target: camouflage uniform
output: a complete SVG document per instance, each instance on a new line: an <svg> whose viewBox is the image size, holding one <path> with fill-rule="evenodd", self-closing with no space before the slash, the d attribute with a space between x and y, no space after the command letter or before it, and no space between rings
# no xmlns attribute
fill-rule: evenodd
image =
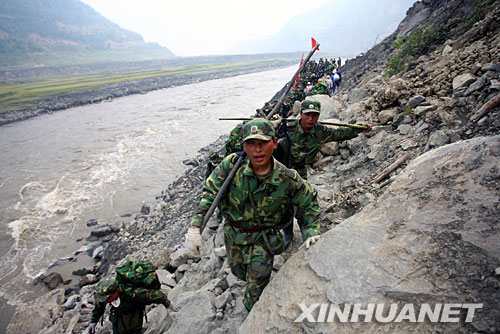
<svg viewBox="0 0 500 334"><path fill-rule="evenodd" d="M357 136L362 130L350 128L332 128L316 123L307 133L302 127L299 120L287 125L287 129L286 136L278 141L278 146L273 155L288 167L296 170L303 179L307 180L307 173L306 164L312 164L322 145L328 142L348 140ZM313 112L320 113L321 104L317 101L310 100L306 100L302 102L303 113ZM293 225L284 228L285 242L287 246L293 238ZM300 229L303 230L305 222L301 219L301 209L297 208L296 218Z"/></svg>
<svg viewBox="0 0 500 334"><path fill-rule="evenodd" d="M227 140L225 144L226 156L232 153L243 151L242 143L243 135L243 125L245 124L239 124L232 130L231 131Z"/></svg>
<svg viewBox="0 0 500 334"><path fill-rule="evenodd" d="M115 292L118 286L120 303L118 307L111 306L109 319L113 325L113 333L118 334L141 333L145 306L151 304L163 304L167 309L170 305L170 302L164 293L159 290L139 287L135 287L125 284L112 283L115 279L111 277L105 277L98 283L95 296L95 306L91 315L91 323L97 323L104 314L106 305L105 301L107 296L100 294L99 288L105 287L109 289L109 293ZM116 284L116 286L108 286Z"/></svg>
<svg viewBox="0 0 500 334"><path fill-rule="evenodd" d="M316 155L320 150L323 144L333 141L341 141L351 139L357 136L362 130L344 127L334 128L323 125L317 123L309 132L305 132L298 120L287 124L289 139L285 138L280 139L274 155L289 168L295 169L303 179L307 179L307 173L306 164L310 164L314 162Z"/></svg>
<svg viewBox="0 0 500 334"><path fill-rule="evenodd" d="M323 81L321 81L317 83L310 92L310 95L315 95L320 94L329 95L329 91L330 91L327 83Z"/></svg>
<svg viewBox="0 0 500 334"><path fill-rule="evenodd" d="M205 179L208 178L208 177L218 164L220 161L218 160L222 157L220 157L218 152L212 151L211 151L209 155L209 161L208 161L205 175Z"/></svg>
<svg viewBox="0 0 500 334"><path fill-rule="evenodd" d="M263 232L268 237L280 232L274 229L286 218L287 211L293 206L300 207L304 224L303 239L313 236L319 235L319 207L315 190L294 171L287 168L272 157L272 169L263 179L253 173L249 159L245 158L235 175L225 195L221 200L220 205L227 222L224 227L225 241L230 266L234 275L248 283L244 296L244 304L249 311L258 299L265 287L269 282L274 258L263 240ZM205 182L202 197L198 205L197 211L191 222L191 226L200 226L205 215L224 181L238 159L238 154L232 154L223 160ZM252 198L256 208L250 203Z"/></svg>

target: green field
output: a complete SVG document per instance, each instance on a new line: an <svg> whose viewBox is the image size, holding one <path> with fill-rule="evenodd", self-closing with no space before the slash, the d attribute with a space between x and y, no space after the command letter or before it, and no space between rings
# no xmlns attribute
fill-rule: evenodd
<svg viewBox="0 0 500 334"><path fill-rule="evenodd" d="M256 67L260 67L275 63L271 60L255 61L209 64L169 67L156 70L148 70L114 74L106 74L83 76L52 78L37 82L13 84L4 84L0 85L0 112L27 109L35 106L37 102L72 93L90 91L98 89L107 85L117 84L154 78L166 77L199 72L214 71L235 70Z"/></svg>

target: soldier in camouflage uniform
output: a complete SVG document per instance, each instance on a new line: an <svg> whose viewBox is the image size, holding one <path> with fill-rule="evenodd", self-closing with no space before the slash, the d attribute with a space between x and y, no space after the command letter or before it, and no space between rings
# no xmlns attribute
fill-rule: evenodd
<svg viewBox="0 0 500 334"><path fill-rule="evenodd" d="M295 169L303 179L307 179L307 164L312 164L322 145L329 142L347 140L355 137L362 131L367 132L371 131L371 124L365 123L363 125L367 126L368 130L363 130L346 127L331 128L317 123L320 115L321 103L315 100L304 100L301 105L302 109L300 114L302 118L292 123L287 123L287 133L285 137L280 139L275 153L275 157L289 168ZM293 238L293 226L291 225L285 229L285 243L288 245ZM304 223L298 218L299 227L303 228Z"/></svg>
<svg viewBox="0 0 500 334"><path fill-rule="evenodd" d="M100 280L96 287L96 292L94 297L95 305L91 317L91 323L87 332L91 334L95 333L95 328L100 318L104 315L106 304L111 304L111 309L109 319L113 325L113 334L128 334L141 333L142 328L145 305L154 304L163 304L167 309L171 308L174 312L179 310L170 302L165 294L159 290L132 286L118 283L115 277L108 276Z"/></svg>
<svg viewBox="0 0 500 334"><path fill-rule="evenodd" d="M243 135L243 129L244 123L240 123L236 127L232 129L227 140L226 139L225 146L226 156L230 155L230 154L238 152L243 151L242 143Z"/></svg>
<svg viewBox="0 0 500 334"><path fill-rule="evenodd" d="M205 175L205 179L208 178L208 177L219 163L222 157L220 156L218 152L214 151L210 151L209 156L209 161L208 161Z"/></svg>
<svg viewBox="0 0 500 334"><path fill-rule="evenodd" d="M289 221L290 217L285 216L294 205L301 209L304 226L302 236L307 248L319 239L319 207L315 190L293 170L288 169L271 156L277 144L275 131L270 121L263 119L254 119L246 124L243 129L244 141L243 146L247 155L237 171L220 203L221 208L226 219L224 229L226 249L231 270L235 276L247 282L243 303L247 309L251 309L270 280L274 256L283 251L284 241L280 230L282 221ZM197 254L201 249L202 245L199 226L223 183L238 159L238 154L231 154L223 160L205 182L202 195L196 213L192 219L186 237L186 246Z"/></svg>
<svg viewBox="0 0 500 334"><path fill-rule="evenodd" d="M330 94L330 90L327 83L324 80L320 78L317 83L310 92L310 95L317 95L319 94L328 95Z"/></svg>

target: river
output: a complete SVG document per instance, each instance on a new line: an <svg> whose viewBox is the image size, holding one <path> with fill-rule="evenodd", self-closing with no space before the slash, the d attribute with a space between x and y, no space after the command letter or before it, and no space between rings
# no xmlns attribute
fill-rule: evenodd
<svg viewBox="0 0 500 334"><path fill-rule="evenodd" d="M187 168L181 161L197 155L199 149L213 142L236 125L238 121L218 121L219 117L250 116L290 80L297 67L286 68L164 89L141 95L133 95L102 103L69 109L0 127L0 296L3 300L0 309L4 314L0 329L4 329L10 317L4 316L12 312L12 305L27 303L48 290L44 285L33 286L33 279L57 260L69 256L87 243L85 239L92 229L85 224L91 219L98 219L100 224L124 221L123 214L138 213L143 201L151 201Z"/></svg>

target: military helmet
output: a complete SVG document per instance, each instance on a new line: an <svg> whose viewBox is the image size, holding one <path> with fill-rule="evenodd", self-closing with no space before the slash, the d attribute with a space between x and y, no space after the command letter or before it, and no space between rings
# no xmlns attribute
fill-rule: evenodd
<svg viewBox="0 0 500 334"><path fill-rule="evenodd" d="M116 291L118 287L118 283L115 277L108 276L101 279L98 283L96 287L96 293L94 297L97 303L98 302L102 302L106 301L111 294Z"/></svg>

